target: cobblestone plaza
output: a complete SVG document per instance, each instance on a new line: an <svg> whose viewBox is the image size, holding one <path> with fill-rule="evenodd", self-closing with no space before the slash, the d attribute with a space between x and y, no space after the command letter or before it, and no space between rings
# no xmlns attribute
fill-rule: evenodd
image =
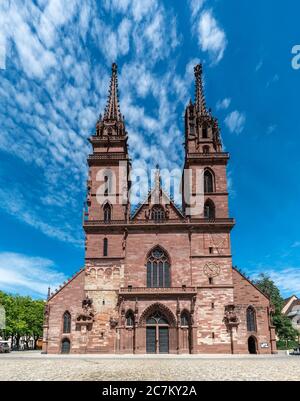
<svg viewBox="0 0 300 401"><path fill-rule="evenodd" d="M148 355L134 356L124 355L120 356L72 355L41 355L39 352L13 352L9 354L0 354L0 380L57 380L70 381L75 380L90 381L101 381L105 380L112 381L144 380L167 381L173 380L184 381L194 380L199 381L230 380L239 381L273 381L286 380L293 381L300 380L300 358L281 354L274 356L234 356L222 355L214 356L198 355L178 356L168 355L152 356Z"/></svg>

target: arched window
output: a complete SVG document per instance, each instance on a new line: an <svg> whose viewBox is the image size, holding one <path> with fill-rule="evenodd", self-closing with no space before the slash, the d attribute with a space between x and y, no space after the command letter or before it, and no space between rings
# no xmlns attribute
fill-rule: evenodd
<svg viewBox="0 0 300 401"><path fill-rule="evenodd" d="M209 170L205 170L204 175L204 193L210 193L214 192L214 187L213 183L214 183L213 175Z"/></svg>
<svg viewBox="0 0 300 401"><path fill-rule="evenodd" d="M205 154L209 154L210 153L210 149L209 146L204 146L203 149L203 153Z"/></svg>
<svg viewBox="0 0 300 401"><path fill-rule="evenodd" d="M62 341L61 348L61 353L66 354L68 354L70 351L70 340L68 338L64 338Z"/></svg>
<svg viewBox="0 0 300 401"><path fill-rule="evenodd" d="M208 131L207 127L203 127L202 130L202 137L204 138L208 138Z"/></svg>
<svg viewBox="0 0 300 401"><path fill-rule="evenodd" d="M134 315L132 311L128 311L126 315L126 326L129 327L133 327L134 325Z"/></svg>
<svg viewBox="0 0 300 401"><path fill-rule="evenodd" d="M103 240L103 256L108 256L108 240L109 239L105 238Z"/></svg>
<svg viewBox="0 0 300 401"><path fill-rule="evenodd" d="M157 221L161 221L165 219L165 212L163 207L158 205L159 206L153 206L152 210L151 211L151 219Z"/></svg>
<svg viewBox="0 0 300 401"><path fill-rule="evenodd" d="M251 306L250 305L247 309L246 315L247 323L247 330L250 332L255 332L257 331L256 324L256 314L255 309Z"/></svg>
<svg viewBox="0 0 300 401"><path fill-rule="evenodd" d="M104 217L104 222L110 222L111 220L111 206L107 203L106 203L103 209Z"/></svg>
<svg viewBox="0 0 300 401"><path fill-rule="evenodd" d="M104 195L107 196L112 193L112 186L113 174L111 170L107 170L104 172L104 176L105 188Z"/></svg>
<svg viewBox="0 0 300 401"><path fill-rule="evenodd" d="M210 200L208 200L205 202L204 209L204 216L206 219L213 220L215 219L215 207L214 203Z"/></svg>
<svg viewBox="0 0 300 401"><path fill-rule="evenodd" d="M167 325L169 324L167 318L159 311L156 312L147 318L146 323L148 325Z"/></svg>
<svg viewBox="0 0 300 401"><path fill-rule="evenodd" d="M70 333L71 331L71 314L67 311L66 311L63 316L63 333Z"/></svg>
<svg viewBox="0 0 300 401"><path fill-rule="evenodd" d="M150 252L147 263L147 288L166 288L170 287L170 263L168 257L164 251L160 247L156 247Z"/></svg>
<svg viewBox="0 0 300 401"><path fill-rule="evenodd" d="M181 313L181 326L184 327L188 327L189 325L189 321L190 321L188 313L184 311L184 312Z"/></svg>

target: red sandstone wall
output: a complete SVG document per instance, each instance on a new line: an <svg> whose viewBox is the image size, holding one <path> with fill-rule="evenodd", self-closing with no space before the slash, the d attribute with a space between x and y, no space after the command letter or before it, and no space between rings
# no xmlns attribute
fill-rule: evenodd
<svg viewBox="0 0 300 401"><path fill-rule="evenodd" d="M50 306L49 323L48 338L47 353L60 353L61 339L65 337L69 338L71 342L71 352L76 353L80 352L80 347L81 335L80 331L76 331L75 322L76 314L81 311L82 301L85 297L84 290L84 286L85 274L82 270L78 275L49 300L48 305ZM63 335L63 315L65 311L69 311L72 319L71 330L71 334L67 334Z"/></svg>
<svg viewBox="0 0 300 401"><path fill-rule="evenodd" d="M271 336L269 320L269 310L270 304L269 299L265 296L252 284L236 270L233 268L234 298L234 302L237 307L241 322L235 335L235 352L240 353L248 353L248 348L247 344L249 336L252 335L257 339L258 353L263 354L272 352L271 342L273 341L273 351L276 351L276 347L273 336ZM256 313L257 329L257 333L250 333L247 331L246 316L246 311L249 306L254 306ZM261 348L261 343L268 343L269 348Z"/></svg>

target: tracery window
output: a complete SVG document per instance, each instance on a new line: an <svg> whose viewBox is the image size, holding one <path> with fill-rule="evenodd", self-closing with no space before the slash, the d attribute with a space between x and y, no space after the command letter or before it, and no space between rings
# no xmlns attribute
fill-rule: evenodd
<svg viewBox="0 0 300 401"><path fill-rule="evenodd" d="M111 220L111 206L107 203L106 203L103 209L104 218L104 222L110 222Z"/></svg>
<svg viewBox="0 0 300 401"><path fill-rule="evenodd" d="M213 183L214 183L213 175L210 170L205 170L204 175L204 193L210 193L214 192L214 187Z"/></svg>
<svg viewBox="0 0 300 401"><path fill-rule="evenodd" d="M149 316L147 320L146 319L146 324L149 325L162 325L169 324L168 321L164 315L159 311L158 311L153 314L154 315Z"/></svg>
<svg viewBox="0 0 300 401"><path fill-rule="evenodd" d="M159 206L153 206L152 210L151 211L151 219L157 221L161 221L165 219L165 211L163 207L158 205Z"/></svg>
<svg viewBox="0 0 300 401"><path fill-rule="evenodd" d="M170 264L169 259L165 252L159 247L155 247L150 253L147 262L147 288L162 288L166 287L166 288L170 287Z"/></svg>
<svg viewBox="0 0 300 401"><path fill-rule="evenodd" d="M256 314L255 309L251 306L250 305L247 309L246 315L247 321L247 330L250 332L255 332L257 331L256 324Z"/></svg>
<svg viewBox="0 0 300 401"><path fill-rule="evenodd" d="M106 170L104 174L104 179L105 185L104 196L107 196L112 193L112 186L113 174L111 170Z"/></svg>
<svg viewBox="0 0 300 401"><path fill-rule="evenodd" d="M187 312L182 312L181 317L181 326L184 327L188 327L189 325L189 317Z"/></svg>
<svg viewBox="0 0 300 401"><path fill-rule="evenodd" d="M70 333L71 331L71 314L67 311L66 311L63 316L63 333Z"/></svg>
<svg viewBox="0 0 300 401"><path fill-rule="evenodd" d="M210 200L208 200L205 202L204 209L204 216L206 219L213 220L215 219L215 207L214 203Z"/></svg>
<svg viewBox="0 0 300 401"><path fill-rule="evenodd" d="M130 312L127 312L126 317L126 326L129 327L133 327L134 325L134 315L132 311L128 311Z"/></svg>

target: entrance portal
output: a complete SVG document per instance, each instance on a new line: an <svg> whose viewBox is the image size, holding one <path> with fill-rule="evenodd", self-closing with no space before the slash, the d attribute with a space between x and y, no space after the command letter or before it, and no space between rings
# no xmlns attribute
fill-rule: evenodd
<svg viewBox="0 0 300 401"><path fill-rule="evenodd" d="M146 330L146 349L147 353L169 353L169 324L166 318L160 312L156 312L147 319L146 324L147 325Z"/></svg>
<svg viewBox="0 0 300 401"><path fill-rule="evenodd" d="M250 338L249 336L248 343L248 350L250 354L257 354L257 344L256 340L252 335Z"/></svg>

